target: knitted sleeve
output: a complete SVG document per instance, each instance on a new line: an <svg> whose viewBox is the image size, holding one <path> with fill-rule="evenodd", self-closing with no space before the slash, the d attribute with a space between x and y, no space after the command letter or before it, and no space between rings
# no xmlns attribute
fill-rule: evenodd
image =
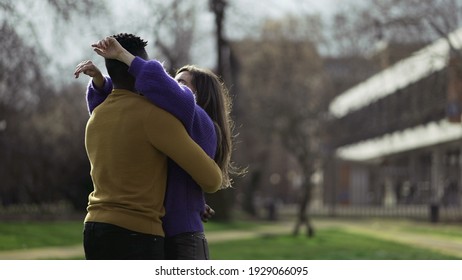
<svg viewBox="0 0 462 280"><path fill-rule="evenodd" d="M211 193L218 191L222 183L222 174L220 169L214 160L207 155L204 151L188 134L185 128L177 118L165 111L153 106L149 114L144 121L144 128L149 140L153 146L165 154L183 169L187 173L191 176L196 183L201 187L204 192Z"/></svg>
<svg viewBox="0 0 462 280"><path fill-rule="evenodd" d="M108 77L104 77L104 84L102 89L97 89L91 79L89 83L88 82L86 94L87 106L89 113L91 114L95 108L103 102L112 91L113 87L112 80Z"/></svg>
<svg viewBox="0 0 462 280"><path fill-rule="evenodd" d="M197 107L194 96L190 89L181 85L168 74L161 63L155 60L146 61L138 57L136 57L132 62L130 66L129 71L136 79L135 89L146 97L146 98L159 107L169 112L181 121L189 133L191 131L193 120Z"/></svg>

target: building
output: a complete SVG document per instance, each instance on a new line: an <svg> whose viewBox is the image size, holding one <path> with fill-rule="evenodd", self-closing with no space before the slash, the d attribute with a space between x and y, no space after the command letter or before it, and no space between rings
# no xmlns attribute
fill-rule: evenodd
<svg viewBox="0 0 462 280"><path fill-rule="evenodd" d="M352 206L384 213L383 209L389 209L388 213L405 209L410 213L416 209L415 215L426 215L431 208L432 215L451 218L462 218L462 130L461 117L462 77L462 64L457 63L462 56L457 49L462 48L462 29L453 32L447 39L441 39L415 52L355 86L338 95L330 104L329 111L334 117L330 127L332 137L330 145L334 158L326 168L324 200L327 204L335 207ZM458 51L451 51L450 41L453 49Z"/></svg>

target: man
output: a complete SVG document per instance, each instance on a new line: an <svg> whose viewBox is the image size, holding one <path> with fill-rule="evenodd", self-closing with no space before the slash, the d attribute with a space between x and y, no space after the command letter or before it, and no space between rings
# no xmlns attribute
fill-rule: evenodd
<svg viewBox="0 0 462 280"><path fill-rule="evenodd" d="M152 104L142 96L135 92L135 78L128 73L128 66L121 62L113 59L105 59L107 71L112 81L114 90L92 113L87 125L85 142L88 156L91 164L91 174L95 190L89 196L88 212L85 219L84 242L86 259L162 259L164 255L163 232L161 218L164 214L163 201L166 188L167 172L167 156L185 170L197 183L205 188L218 190L222 182L221 171L214 161L189 137L182 123L169 113ZM144 59L148 59L145 49L146 42L131 34L118 34L113 37L128 51L133 55Z"/></svg>

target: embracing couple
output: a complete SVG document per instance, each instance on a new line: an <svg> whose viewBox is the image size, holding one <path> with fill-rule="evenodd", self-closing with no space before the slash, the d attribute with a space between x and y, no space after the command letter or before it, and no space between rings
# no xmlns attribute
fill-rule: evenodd
<svg viewBox="0 0 462 280"><path fill-rule="evenodd" d="M173 79L158 60L149 60L145 48L147 43L136 35L123 33L108 37L92 45L94 51L104 58L109 77L103 76L98 68L90 61L84 61L77 66L74 74L77 79L82 72L92 78L87 88L87 103L90 114L85 133L85 145L90 163L94 189L90 194L84 226L84 247L86 259L210 259L202 222L213 216L213 210L205 204L204 192L212 193L231 185L230 174L234 172L231 161L233 123L229 116L231 104L227 91L220 79L211 71L188 65L179 69Z"/></svg>

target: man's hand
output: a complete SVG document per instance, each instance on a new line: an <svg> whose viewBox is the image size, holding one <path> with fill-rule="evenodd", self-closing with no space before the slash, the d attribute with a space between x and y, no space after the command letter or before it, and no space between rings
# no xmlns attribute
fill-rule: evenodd
<svg viewBox="0 0 462 280"><path fill-rule="evenodd" d="M208 222L208 221L215 213L215 212L209 205L205 204L205 210L202 214L201 212L201 219L204 223Z"/></svg>
<svg viewBox="0 0 462 280"><path fill-rule="evenodd" d="M106 37L106 38L97 42L91 45L96 53L101 56L108 59L115 59L121 61L129 66L134 58L134 56L121 46L119 42L113 37Z"/></svg>
<svg viewBox="0 0 462 280"><path fill-rule="evenodd" d="M82 73L89 76L89 77L93 78L93 82L96 87L101 89L104 85L104 77L99 69L94 65L92 61L88 60L84 61L83 61L77 65L74 74L76 79L77 78L78 78L81 73Z"/></svg>

